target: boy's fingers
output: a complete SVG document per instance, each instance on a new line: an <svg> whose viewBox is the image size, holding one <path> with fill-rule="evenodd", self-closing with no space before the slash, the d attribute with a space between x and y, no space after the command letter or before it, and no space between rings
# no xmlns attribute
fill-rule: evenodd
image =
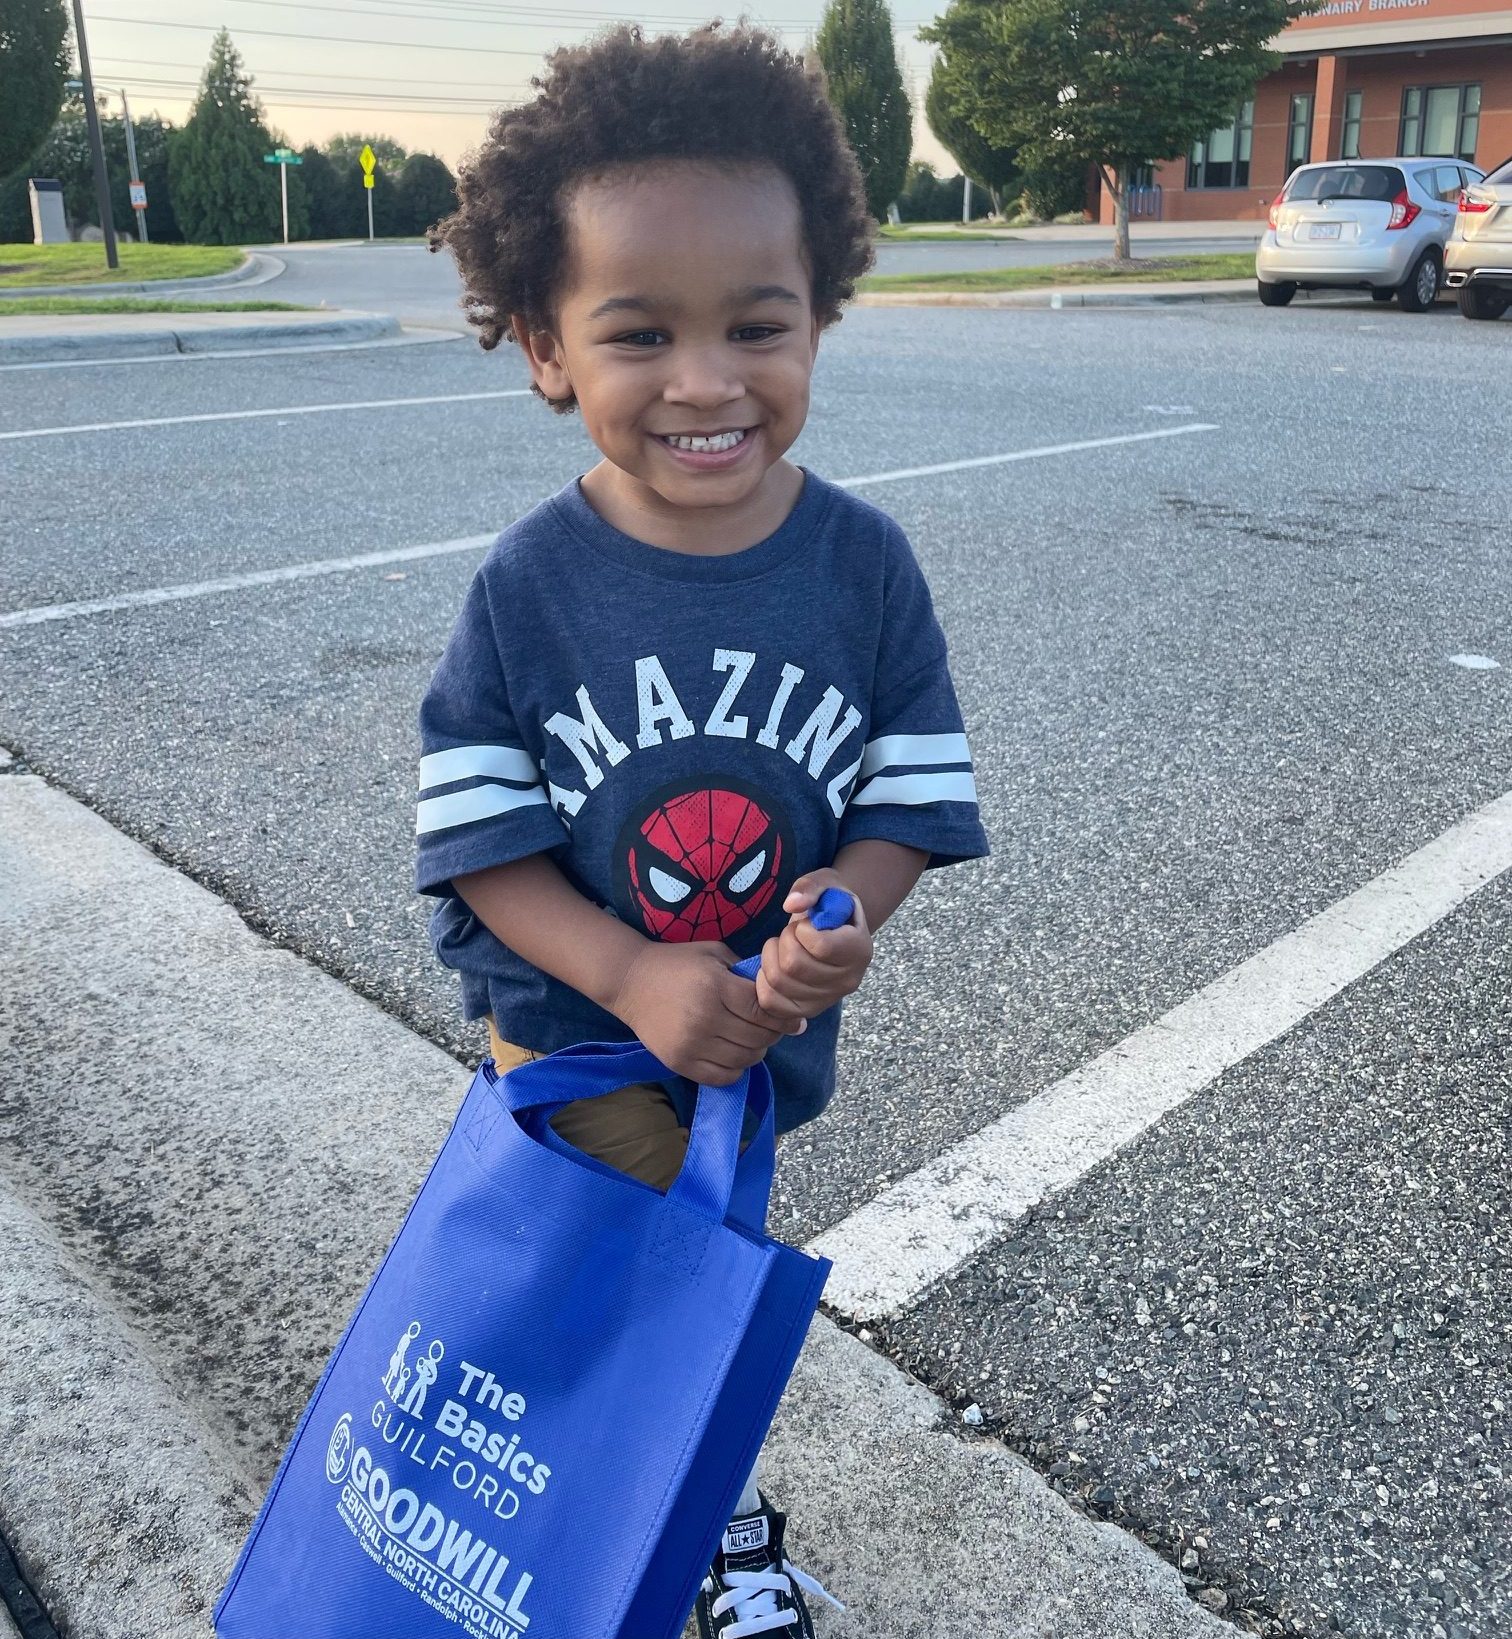
<svg viewBox="0 0 1512 1639"><path fill-rule="evenodd" d="M759 998L759 983L734 978L733 982L739 989L725 994L725 1007L739 1020L777 1034L796 1034L793 1020L789 1017L775 1015L763 1007Z"/></svg>
<svg viewBox="0 0 1512 1639"><path fill-rule="evenodd" d="M815 928L811 922L805 920L792 923L786 931L816 963L830 969L850 967L865 957L869 939L862 929L849 924L837 929L823 930Z"/></svg>
<svg viewBox="0 0 1512 1639"><path fill-rule="evenodd" d="M802 994L777 989L762 971L756 981L759 1005L768 1016L789 1021L801 1020L805 1015L804 1003L806 999Z"/></svg>
<svg viewBox="0 0 1512 1639"><path fill-rule="evenodd" d="M806 910L816 903L827 883L821 879L822 873L810 873L796 878L783 902L783 908L789 911Z"/></svg>
<svg viewBox="0 0 1512 1639"><path fill-rule="evenodd" d="M721 1023L712 1039L741 1052L764 1052L779 1035L778 1030L736 1018L728 1018Z"/></svg>

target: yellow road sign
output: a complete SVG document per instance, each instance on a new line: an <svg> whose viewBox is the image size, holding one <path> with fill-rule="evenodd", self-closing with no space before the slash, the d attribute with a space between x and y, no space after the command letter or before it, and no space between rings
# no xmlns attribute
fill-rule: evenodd
<svg viewBox="0 0 1512 1639"><path fill-rule="evenodd" d="M372 189L374 186L374 178L371 172L364 175L363 181L365 189Z"/></svg>
<svg viewBox="0 0 1512 1639"><path fill-rule="evenodd" d="M370 145L365 144L359 155L359 159L367 179L367 185L371 186L371 176L376 164L376 156Z"/></svg>

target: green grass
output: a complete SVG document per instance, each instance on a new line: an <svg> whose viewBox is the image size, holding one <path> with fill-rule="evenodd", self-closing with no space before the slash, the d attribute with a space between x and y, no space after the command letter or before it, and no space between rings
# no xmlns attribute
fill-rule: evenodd
<svg viewBox="0 0 1512 1639"><path fill-rule="evenodd" d="M944 224L891 225L885 224L878 227L877 238L890 242L915 242L1001 241L1010 236L1001 231L975 231Z"/></svg>
<svg viewBox="0 0 1512 1639"><path fill-rule="evenodd" d="M120 313L152 313L310 311L319 310L294 304L271 301L206 302L129 297L107 298L73 297L21 297L0 298L0 321L8 316L33 314L82 315Z"/></svg>
<svg viewBox="0 0 1512 1639"><path fill-rule="evenodd" d="M860 280L859 289L870 292L976 292L1007 291L1040 287L1118 282L1147 283L1198 280L1252 279L1254 275L1254 252L1222 253L1179 258L1155 258L1125 271L1081 264L1043 265L985 271L926 274L873 275Z"/></svg>
<svg viewBox="0 0 1512 1639"><path fill-rule="evenodd" d="M228 272L240 266L245 253L237 247L119 243L119 269L108 269L102 243L72 243L47 245L0 244L0 290L66 283L99 283L197 277Z"/></svg>

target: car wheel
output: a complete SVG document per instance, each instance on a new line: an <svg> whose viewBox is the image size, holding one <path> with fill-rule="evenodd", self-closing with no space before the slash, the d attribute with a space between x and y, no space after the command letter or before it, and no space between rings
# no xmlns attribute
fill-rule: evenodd
<svg viewBox="0 0 1512 1639"><path fill-rule="evenodd" d="M1396 296L1395 288L1387 288L1372 288L1370 292L1372 301L1379 304L1389 303Z"/></svg>
<svg viewBox="0 0 1512 1639"><path fill-rule="evenodd" d="M1421 254L1397 292L1398 302L1404 311L1415 313L1424 312L1431 308L1438 294L1441 281L1441 264L1437 251L1431 248Z"/></svg>
<svg viewBox="0 0 1512 1639"><path fill-rule="evenodd" d="M1260 303L1268 307L1280 307L1289 304L1296 293L1297 285L1292 282L1269 282L1257 279L1257 287Z"/></svg>
<svg viewBox="0 0 1512 1639"><path fill-rule="evenodd" d="M1497 288L1473 284L1462 285L1457 294L1458 306L1462 315L1470 319L1483 320L1493 320L1502 316L1512 302L1512 297Z"/></svg>

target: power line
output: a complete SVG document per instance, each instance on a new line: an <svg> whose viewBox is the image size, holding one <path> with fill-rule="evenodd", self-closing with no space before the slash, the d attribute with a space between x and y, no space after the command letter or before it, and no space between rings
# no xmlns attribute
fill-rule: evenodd
<svg viewBox="0 0 1512 1639"><path fill-rule="evenodd" d="M240 35L272 38L305 40L339 44L350 47L356 44L372 46L387 46L405 50L419 49L521 57L536 61L541 57L541 52L473 45L444 45L432 42L401 41L306 34L302 33L241 28L236 31ZM96 21L150 27L185 29L201 32L219 32L220 25L182 23L124 17L94 10L92 14Z"/></svg>
<svg viewBox="0 0 1512 1639"><path fill-rule="evenodd" d="M420 108L405 111L421 111L436 104L447 105L466 105L467 110L485 112L503 105L505 99L438 96L398 93L389 94L361 91L344 92L337 86L299 88L272 85L265 87L253 87L254 94L263 101L262 91L302 97L333 95L354 100L354 107L369 103L391 108L401 103L418 103ZM194 92L199 89L199 82L146 77L126 78L126 85L152 90Z"/></svg>
<svg viewBox="0 0 1512 1639"><path fill-rule="evenodd" d="M384 40L368 37L334 36L238 27L235 35L264 38L291 39L350 45L357 44L410 50L420 49L520 57L540 62L542 51L480 46L473 43L458 45L402 40ZM96 10L93 14L99 21L131 25L194 30L201 32L218 32L221 25L183 23L160 20L125 17ZM472 18L444 18L432 13L368 12L368 15L399 17L411 15L427 21L475 22ZM312 5L307 7L300 5L299 10L318 9L352 14L359 9ZM245 3L284 4L287 0L245 0ZM454 5L457 0L445 0Z"/></svg>
<svg viewBox="0 0 1512 1639"><path fill-rule="evenodd" d="M408 86L427 85L509 91L524 94L531 88L524 85L500 85L493 81L485 82L463 81L450 79L427 81L413 79L407 76L355 76L343 74L342 79L359 83L386 84L394 80L401 80ZM136 59L112 56L101 59L92 53L92 61L169 69L184 69L199 73L203 68L203 63L166 62L160 59ZM315 74L281 68L272 71L285 78L307 78L326 79L329 72ZM310 89L337 91L338 87L330 86ZM262 89L256 82L254 70L247 71L254 74L254 89Z"/></svg>
<svg viewBox="0 0 1512 1639"><path fill-rule="evenodd" d="M494 0L376 0L380 4L396 6L396 10L368 14L406 16L436 19L436 9L497 17L499 26L574 26L593 27L606 22L628 21L689 26L695 21L684 16L604 9L582 10L544 6L521 6L498 3ZM362 6L303 5L301 0L237 0L237 3L266 5L299 10L331 10L347 13L362 12ZM796 31L814 28L817 21L769 18L758 20L760 26ZM893 32L909 32L930 20L924 19L893 24Z"/></svg>

